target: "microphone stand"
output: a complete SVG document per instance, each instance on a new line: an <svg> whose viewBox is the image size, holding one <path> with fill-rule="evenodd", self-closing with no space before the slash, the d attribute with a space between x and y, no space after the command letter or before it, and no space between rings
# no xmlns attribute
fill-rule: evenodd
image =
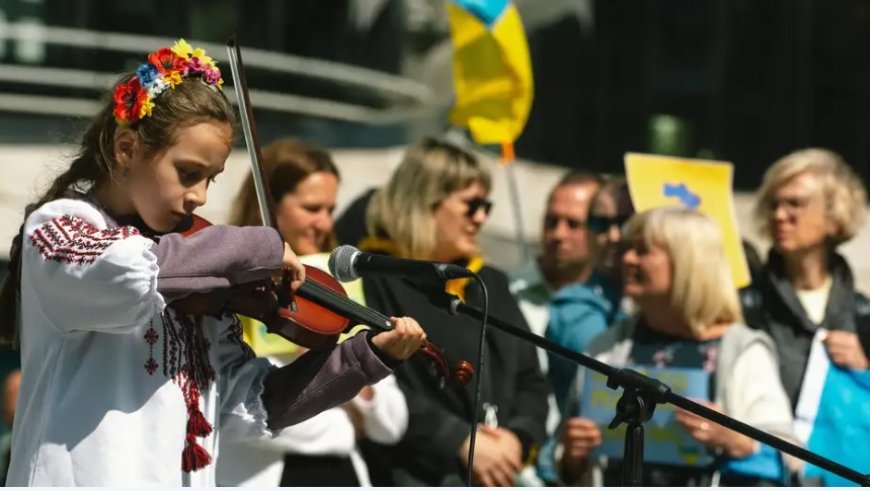
<svg viewBox="0 0 870 491"><path fill-rule="evenodd" d="M870 476L832 461L804 448L718 412L672 392L670 387L658 380L629 369L617 368L584 354L573 351L495 317L490 312L487 317L487 324L505 333L528 342L547 351L606 376L608 387L614 390L623 387L623 393L616 404L616 415L609 425L612 430L623 423L627 423L622 470L623 486L642 486L642 476L644 441L644 423L650 420L657 404L669 403L805 461L863 486L870 486ZM462 302L458 297L439 291L425 289L427 296L433 305L453 315L463 314L480 321L484 319L483 312Z"/></svg>

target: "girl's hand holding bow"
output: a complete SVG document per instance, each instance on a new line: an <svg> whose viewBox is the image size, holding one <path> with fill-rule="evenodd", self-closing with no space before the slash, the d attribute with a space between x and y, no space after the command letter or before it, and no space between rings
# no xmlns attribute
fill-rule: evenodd
<svg viewBox="0 0 870 491"><path fill-rule="evenodd" d="M394 327L394 329L376 334L371 339L372 343L386 355L395 360L404 360L408 358L419 350L426 338L426 334L417 322L417 321L409 317L403 317L399 318L391 317L390 320Z"/></svg>

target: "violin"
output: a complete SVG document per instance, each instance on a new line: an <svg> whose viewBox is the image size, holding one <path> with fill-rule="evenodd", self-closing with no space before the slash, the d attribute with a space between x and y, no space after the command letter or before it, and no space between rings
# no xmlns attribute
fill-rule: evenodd
<svg viewBox="0 0 870 491"><path fill-rule="evenodd" d="M340 334L348 332L352 327L361 324L379 330L387 330L393 327L387 316L350 299L341 283L323 270L306 264L306 279L296 291L297 305L295 310L278 305L277 316L291 322L277 322L249 312L234 312L258 318L266 324L268 332L279 335L298 345L311 349L328 349L337 343ZM468 361L460 361L451 368L442 349L425 339L418 353L429 360L432 374L439 378L439 385L443 387L450 380L462 385L471 380L475 369ZM175 230L183 236L189 236L211 225L209 221L197 215L192 215ZM236 290L233 294L244 295Z"/></svg>
<svg viewBox="0 0 870 491"><path fill-rule="evenodd" d="M320 269L306 265L306 279L295 293L295 309L290 308L292 292L286 274L280 283L274 286L278 302L277 315L281 320L274 322L264 321L269 332L279 335L296 344L312 349L328 349L336 344L341 334L360 324L382 331L392 329L392 324L387 316L368 307L359 304L348 298L345 290L335 278ZM251 107L238 44L231 38L227 44L237 101L240 107L241 121L252 166L252 171L263 223L277 230L273 203L269 192L268 178L261 165L260 148L256 138ZM426 339L415 356L419 355L429 361L432 373L439 378L439 385L443 387L449 380L463 385L471 380L475 368L468 362L463 360L451 367L442 349ZM178 230L183 235L191 235L211 224L198 215L191 215Z"/></svg>

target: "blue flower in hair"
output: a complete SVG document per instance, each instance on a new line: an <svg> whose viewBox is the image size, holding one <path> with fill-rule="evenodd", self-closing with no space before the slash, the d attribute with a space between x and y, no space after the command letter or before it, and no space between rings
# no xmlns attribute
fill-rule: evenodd
<svg viewBox="0 0 870 491"><path fill-rule="evenodd" d="M141 65L137 71L136 70L136 75L139 80L141 85L146 88L150 87L154 83L155 79L160 75L156 67L150 63L146 63Z"/></svg>

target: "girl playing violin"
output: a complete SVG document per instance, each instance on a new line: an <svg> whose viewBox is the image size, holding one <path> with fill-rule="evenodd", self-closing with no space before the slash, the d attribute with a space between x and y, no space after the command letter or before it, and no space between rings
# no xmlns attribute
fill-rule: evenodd
<svg viewBox="0 0 870 491"><path fill-rule="evenodd" d="M215 485L213 458L219 436L269 434L352 398L365 386L386 377L396 363L416 351L426 336L413 319L399 319L394 330L372 336L357 336L331 350L312 352L279 369L254 356L242 340L238 317L225 312L197 316L185 314L176 307L192 295L214 295L235 287L233 298L274 298L254 287L287 270L294 290L304 281L304 268L277 231L262 227L213 226L186 237L174 231L205 201L209 184L223 169L235 137L234 113L223 91L220 71L209 56L180 39L174 46L155 51L135 73L123 75L82 138L81 148L71 165L29 209L12 247L10 273L2 290L2 337L21 344L22 376L7 484L17 486ZM270 315L271 323L290 322Z"/></svg>

